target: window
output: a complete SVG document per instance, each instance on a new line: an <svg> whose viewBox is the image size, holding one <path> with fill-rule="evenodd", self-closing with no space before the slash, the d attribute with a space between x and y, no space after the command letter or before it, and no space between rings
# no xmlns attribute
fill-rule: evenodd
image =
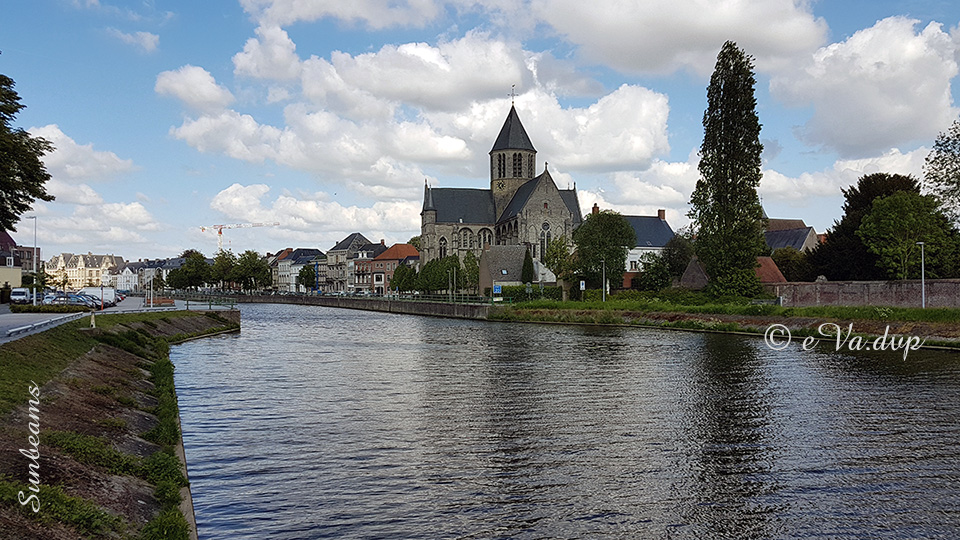
<svg viewBox="0 0 960 540"><path fill-rule="evenodd" d="M441 237L439 241L439 258L445 258L447 255L447 241L445 237Z"/></svg>
<svg viewBox="0 0 960 540"><path fill-rule="evenodd" d="M489 229L481 229L478 234L478 247L483 247L487 245L493 244L493 235Z"/></svg>
<svg viewBox="0 0 960 540"><path fill-rule="evenodd" d="M541 231L540 236L540 247L541 261L545 254L547 247L547 242L548 244L546 233L545 231Z"/></svg>
<svg viewBox="0 0 960 540"><path fill-rule="evenodd" d="M533 178L535 175L535 159L532 155L528 161L528 175L526 176Z"/></svg>
<svg viewBox="0 0 960 540"><path fill-rule="evenodd" d="M506 156L502 153L497 155L497 178L503 178L506 174Z"/></svg>
<svg viewBox="0 0 960 540"><path fill-rule="evenodd" d="M518 152L513 154L513 164L512 162L513 170L513 177L517 178L522 177L522 154Z"/></svg>

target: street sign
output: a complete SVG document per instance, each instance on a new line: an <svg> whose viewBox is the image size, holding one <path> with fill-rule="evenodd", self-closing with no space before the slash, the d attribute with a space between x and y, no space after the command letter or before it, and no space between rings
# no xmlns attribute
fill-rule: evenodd
<svg viewBox="0 0 960 540"><path fill-rule="evenodd" d="M500 285L494 285L493 288L493 293L496 294L501 294L502 292L502 286Z"/></svg>
<svg viewBox="0 0 960 540"><path fill-rule="evenodd" d="M580 289L581 291L585 291L586 289L586 285L584 280L581 280L580 283Z"/></svg>

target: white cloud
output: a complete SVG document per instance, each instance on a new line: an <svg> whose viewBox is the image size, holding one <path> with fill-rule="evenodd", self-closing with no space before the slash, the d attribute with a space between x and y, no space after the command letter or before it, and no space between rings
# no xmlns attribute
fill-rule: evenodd
<svg viewBox="0 0 960 540"><path fill-rule="evenodd" d="M282 226L269 232L281 238L317 238L339 239L351 232L360 231L375 241L370 235L405 239L417 233L420 227L420 203L411 201L377 202L370 207L344 206L322 193L296 196L284 193L271 201L265 199L270 190L268 186L261 184L247 185L233 184L216 195L209 206L228 218L242 222L280 222Z"/></svg>
<svg viewBox="0 0 960 540"><path fill-rule="evenodd" d="M880 172L884 173L910 175L918 179L922 179L922 169L925 158L929 152L929 148L921 147L910 152L904 153L897 149L892 149L879 156L850 160L839 160L831 168L811 173L804 173L797 177L789 177L771 169L763 171L763 177L758 192L766 199L789 202L802 205L810 205L812 198L837 196L841 194L841 190L855 184L861 176Z"/></svg>
<svg viewBox="0 0 960 540"><path fill-rule="evenodd" d="M212 112L222 110L234 101L234 97L230 91L218 84L212 75L203 68L186 64L177 70L161 72L157 77L155 90L158 94L176 97L188 106L199 111Z"/></svg>
<svg viewBox="0 0 960 540"><path fill-rule="evenodd" d="M297 79L301 69L300 60L296 53L296 46L284 30L276 26L261 27L256 28L257 38L248 39L242 52L236 54L233 58L236 74L257 78L279 80L284 81Z"/></svg>
<svg viewBox="0 0 960 540"><path fill-rule="evenodd" d="M299 21L313 21L328 17L350 22L363 22L375 30L397 25L408 26L417 26L425 24L432 20L440 13L441 3L433 0L402 0L386 4L378 0L358 0L327 2L305 2L301 0L241 0L242 8L262 23L285 25Z"/></svg>
<svg viewBox="0 0 960 540"><path fill-rule="evenodd" d="M629 72L671 72L683 67L700 74L709 74L713 69L717 53L726 40L733 40L749 54L757 58L758 69L767 69L784 64L798 54L811 51L824 42L827 28L824 21L813 16L809 2L792 0L649 0L639 2L561 0L530 0L531 7L537 16L551 25L571 42L580 46L583 54L593 61Z"/></svg>
<svg viewBox="0 0 960 540"><path fill-rule="evenodd" d="M58 186L63 188L69 183L83 180L92 181L104 180L136 169L132 161L119 158L114 152L93 150L93 144L80 145L67 135L54 123L43 127L33 127L29 129L31 135L44 138L53 144L54 150L43 157L43 162L51 176L62 183Z"/></svg>
<svg viewBox="0 0 960 540"><path fill-rule="evenodd" d="M46 188L50 194L54 195L57 203L66 204L89 205L97 205L103 202L102 196L86 184L73 184L59 180L55 178L51 178L46 184Z"/></svg>
<svg viewBox="0 0 960 540"><path fill-rule="evenodd" d="M135 46L140 48L144 51L149 53L155 51L159 45L159 35L154 34L147 32L140 31L133 33L125 33L115 28L110 28L107 30L110 35L126 44Z"/></svg>
<svg viewBox="0 0 960 540"><path fill-rule="evenodd" d="M809 144L822 145L847 157L870 155L912 141L934 138L939 130L946 128L959 111L952 106L951 81L958 73L957 47L950 35L943 31L938 23L931 23L917 34L914 30L919 21L897 16L878 21L873 27L859 31L844 42L832 44L817 51L802 68L783 73L771 80L771 92L789 105L802 106L812 104L814 112L809 122L799 130L799 136Z"/></svg>

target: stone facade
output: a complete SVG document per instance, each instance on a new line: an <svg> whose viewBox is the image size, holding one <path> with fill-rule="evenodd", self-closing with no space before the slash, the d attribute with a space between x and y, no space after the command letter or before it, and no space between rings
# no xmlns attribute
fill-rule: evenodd
<svg viewBox="0 0 960 540"><path fill-rule="evenodd" d="M490 154L490 189L434 188L425 185L421 227L421 262L425 264L431 260L452 255L462 257L471 251L479 260L485 245L520 245L529 248L534 259L541 260L549 240L563 236L571 242L573 231L582 221L576 189L560 190L546 169L536 177L536 152L520 121L515 108L512 107Z"/></svg>

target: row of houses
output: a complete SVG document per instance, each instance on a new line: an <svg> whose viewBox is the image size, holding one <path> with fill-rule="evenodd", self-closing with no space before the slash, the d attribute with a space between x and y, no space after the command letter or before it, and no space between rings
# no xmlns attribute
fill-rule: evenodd
<svg viewBox="0 0 960 540"><path fill-rule="evenodd" d="M388 248L383 239L378 243L371 242L358 231L349 235L324 253L318 249L306 248L287 248L275 254L268 254L267 259L273 278L273 288L278 291L299 292L318 290L329 293L349 293L368 292L372 294L385 294L396 270L400 265L407 265L415 270L419 269L420 253L413 245L404 243L395 244ZM315 283L298 283L298 277L305 266L313 266Z"/></svg>

